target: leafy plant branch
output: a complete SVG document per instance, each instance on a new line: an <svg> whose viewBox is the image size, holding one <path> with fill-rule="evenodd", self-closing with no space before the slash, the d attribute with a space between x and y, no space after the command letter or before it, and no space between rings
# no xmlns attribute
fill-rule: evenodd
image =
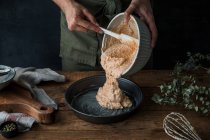
<svg viewBox="0 0 210 140"><path fill-rule="evenodd" d="M173 73L174 78L171 82L160 85L160 94L154 94L152 98L152 100L156 103L164 105L181 105L188 109L193 110L197 111L195 112L200 112L201 114L208 115L210 114L210 87L202 86L203 85L198 85L196 81L196 77L189 75L186 74L186 71L190 70L194 70L200 68L204 69L208 72L210 73L210 68L207 68L203 66L200 62L204 60L206 61L210 61L210 54L208 55L203 55L199 53L192 55L191 53L187 53L188 59L184 64L180 63L177 63L174 68Z"/></svg>

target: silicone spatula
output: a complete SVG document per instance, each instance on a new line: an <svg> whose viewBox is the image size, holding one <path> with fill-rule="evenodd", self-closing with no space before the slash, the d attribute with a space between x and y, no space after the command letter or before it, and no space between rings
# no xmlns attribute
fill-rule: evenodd
<svg viewBox="0 0 210 140"><path fill-rule="evenodd" d="M138 43L138 39L135 38L125 34L119 34L111 31L103 28L101 26L100 28L103 32L104 33L113 37L117 39L118 39L123 43L135 42Z"/></svg>

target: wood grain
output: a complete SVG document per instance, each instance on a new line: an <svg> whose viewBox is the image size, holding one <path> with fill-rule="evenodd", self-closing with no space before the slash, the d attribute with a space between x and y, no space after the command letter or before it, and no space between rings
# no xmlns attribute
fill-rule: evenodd
<svg viewBox="0 0 210 140"><path fill-rule="evenodd" d="M29 91L26 90L15 85L13 86L11 86L5 90L1 91L0 98L0 108L1 112L3 110L9 112L18 112L27 114L33 117L40 123L52 123L53 121L54 115L53 117L54 111L55 110L51 107L48 107L44 105L43 105L37 101L36 101L30 97L30 95Z"/></svg>
<svg viewBox="0 0 210 140"><path fill-rule="evenodd" d="M210 121L209 117L202 116L192 111L187 110L180 106L162 106L154 103L151 99L152 95L160 92L158 86L163 82L167 82L172 78L170 75L171 71L153 70L146 70L138 73L134 75L127 77L135 82L140 86L144 96L143 102L138 110L134 114L124 121L116 123L106 124L107 125L94 124L86 122L76 117L74 113L67 107L64 101L64 94L68 87L74 82L82 78L94 75L102 74L104 72L59 72L66 76L68 80L67 82L63 84L51 82L40 83L40 87L44 88L48 95L55 99L59 106L59 111L55 115L55 122L49 125L41 124L37 124L32 127L31 131L21 134L14 139L20 140L25 139L29 140L36 139L66 140L67 139L87 139L91 140L106 139L134 140L173 140L168 136L167 136L162 127L162 122L165 116L171 112L178 112L183 114L189 120L203 140L208 140L210 135ZM199 78L201 83L206 82L203 84L210 84L210 77L205 73L198 73ZM10 85L8 90L14 86ZM4 139L1 136L0 139ZM207 80L202 80L204 78ZM7 92L5 90L5 95Z"/></svg>

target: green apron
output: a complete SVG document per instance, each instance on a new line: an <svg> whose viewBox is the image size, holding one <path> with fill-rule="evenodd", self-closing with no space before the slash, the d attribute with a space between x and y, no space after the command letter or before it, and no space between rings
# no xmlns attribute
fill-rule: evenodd
<svg viewBox="0 0 210 140"><path fill-rule="evenodd" d="M62 12L61 15L61 29L60 52L60 56L62 59L62 69L65 70L71 70L75 71L84 70L96 70L97 67L100 66L100 52L102 37L103 36L92 31L84 32L73 31L69 31L65 17L65 16ZM127 2L124 2L121 0L77 0L77 3L78 2L88 9L93 15L96 19L99 24L103 27L106 27L110 21L114 16L115 15L121 12L126 8L122 7L127 7L129 3L128 0L123 0Z"/></svg>

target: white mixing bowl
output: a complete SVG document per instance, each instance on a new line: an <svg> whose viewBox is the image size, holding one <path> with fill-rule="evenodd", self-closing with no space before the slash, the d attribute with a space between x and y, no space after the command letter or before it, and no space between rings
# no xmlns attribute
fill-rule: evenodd
<svg viewBox="0 0 210 140"><path fill-rule="evenodd" d="M129 23L130 27L134 30L135 36L139 41L138 44L139 47L136 54L135 53L135 57L133 60L131 65L124 71L123 75L130 75L135 73L142 69L146 64L148 61L150 57L152 52L151 43L151 37L150 32L148 28L145 24L145 23L140 20L140 18L132 15L130 20ZM111 21L108 26L107 29L111 30L114 28L115 28L121 24L124 20L124 13L119 13L121 14L116 15ZM101 52L103 53L104 48L106 48L106 44L107 40L110 36L106 35L104 35L102 42L102 47Z"/></svg>

